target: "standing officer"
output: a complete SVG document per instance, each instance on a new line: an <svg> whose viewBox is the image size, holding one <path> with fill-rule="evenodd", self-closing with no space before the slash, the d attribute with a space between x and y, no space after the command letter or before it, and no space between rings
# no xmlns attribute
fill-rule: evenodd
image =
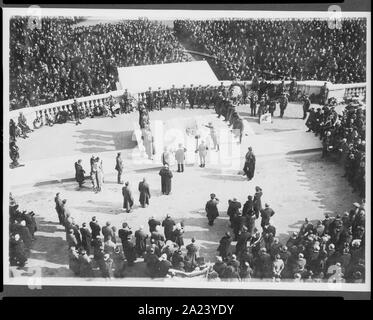
<svg viewBox="0 0 373 320"><path fill-rule="evenodd" d="M195 108L194 107L196 96L196 91L194 87L193 88L193 84L192 83L189 89L188 95L188 99L189 103L191 109Z"/></svg>
<svg viewBox="0 0 373 320"><path fill-rule="evenodd" d="M118 172L117 178L117 182L118 184L122 184L123 183L122 178L122 174L124 166L123 161L121 157L121 152L119 152L118 154L117 152L116 163L115 170L119 171Z"/></svg>
<svg viewBox="0 0 373 320"><path fill-rule="evenodd" d="M77 99L74 99L74 101L72 105L73 113L76 123L76 125L82 124L81 123L79 117L79 102L78 104Z"/></svg>

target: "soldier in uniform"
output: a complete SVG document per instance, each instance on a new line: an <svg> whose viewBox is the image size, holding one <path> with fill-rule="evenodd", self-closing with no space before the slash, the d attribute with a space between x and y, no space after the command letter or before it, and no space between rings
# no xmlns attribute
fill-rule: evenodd
<svg viewBox="0 0 373 320"><path fill-rule="evenodd" d="M116 117L115 112L113 108L115 107L115 100L113 96L111 95L110 95L109 99L108 103L109 101L109 108L111 115L112 119L114 117Z"/></svg>
<svg viewBox="0 0 373 320"><path fill-rule="evenodd" d="M188 101L191 109L193 109L195 104L196 96L196 90L193 86L193 85L192 83L188 91Z"/></svg>
<svg viewBox="0 0 373 320"><path fill-rule="evenodd" d="M72 105L72 107L74 118L76 122L76 126L77 125L81 124L79 117L79 104L75 98L74 101Z"/></svg>
<svg viewBox="0 0 373 320"><path fill-rule="evenodd" d="M153 111L154 107L154 94L152 90L151 91L151 87L149 87L148 91L146 93L146 106L149 111Z"/></svg>
<svg viewBox="0 0 373 320"><path fill-rule="evenodd" d="M280 117L283 118L284 112L288 104L288 98L287 98L285 93L284 92L280 98L279 103L280 101Z"/></svg>
<svg viewBox="0 0 373 320"><path fill-rule="evenodd" d="M251 116L256 116L256 112L258 97L257 93L254 91L251 92L250 102Z"/></svg>
<svg viewBox="0 0 373 320"><path fill-rule="evenodd" d="M169 91L169 96L171 104L171 108L174 109L176 108L177 102L177 88L176 90L175 85L172 85L172 87Z"/></svg>
<svg viewBox="0 0 373 320"><path fill-rule="evenodd" d="M156 110L160 110L163 108L161 108L162 92L161 87L158 87L158 91L155 94L155 108Z"/></svg>
<svg viewBox="0 0 373 320"><path fill-rule="evenodd" d="M187 90L184 84L182 88L180 91L180 104L182 109L185 109L186 108L187 96Z"/></svg>

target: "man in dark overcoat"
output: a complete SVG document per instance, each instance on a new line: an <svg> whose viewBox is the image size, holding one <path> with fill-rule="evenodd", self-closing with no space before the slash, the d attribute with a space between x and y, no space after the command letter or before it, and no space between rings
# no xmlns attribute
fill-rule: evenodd
<svg viewBox="0 0 373 320"><path fill-rule="evenodd" d="M169 214L168 213L165 219L164 219L162 223L162 227L164 227L164 233L166 241L168 240L172 240L173 233L174 227L176 224L174 220L173 220Z"/></svg>
<svg viewBox="0 0 373 320"><path fill-rule="evenodd" d="M169 195L171 191L171 183L173 175L171 171L170 170L168 165L166 165L160 170L159 174L161 177L161 188L162 194Z"/></svg>
<svg viewBox="0 0 373 320"><path fill-rule="evenodd" d="M143 180L139 183L138 190L140 193L139 201L142 207L145 208L148 204L149 206L149 200L151 197L149 185L144 177Z"/></svg>
<svg viewBox="0 0 373 320"><path fill-rule="evenodd" d="M217 206L219 202L219 201L216 197L216 195L212 193L210 196L210 200L207 202L205 207L206 215L207 216L209 225L212 226L214 222L214 221L219 215L218 209Z"/></svg>

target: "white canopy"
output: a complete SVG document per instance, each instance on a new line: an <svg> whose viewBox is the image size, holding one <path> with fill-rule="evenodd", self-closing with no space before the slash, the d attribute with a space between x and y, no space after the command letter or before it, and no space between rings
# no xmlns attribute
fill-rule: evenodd
<svg viewBox="0 0 373 320"><path fill-rule="evenodd" d="M148 91L149 87L156 91L160 86L162 90L170 89L174 84L176 88L180 88L184 85L189 88L192 83L195 86L203 85L202 86L210 85L214 86L219 85L219 81L212 70L207 61L192 61L194 62L173 63L150 65L136 66L130 67L118 68L119 84L120 82L121 89L127 89L131 94Z"/></svg>

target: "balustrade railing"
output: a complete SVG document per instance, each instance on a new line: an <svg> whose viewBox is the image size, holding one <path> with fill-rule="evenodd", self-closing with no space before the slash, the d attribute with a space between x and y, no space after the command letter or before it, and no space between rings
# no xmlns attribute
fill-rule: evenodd
<svg viewBox="0 0 373 320"><path fill-rule="evenodd" d="M329 91L328 98L335 97L340 102L355 96L359 96L359 99L364 100L366 96L366 83L344 84L333 84L329 83L327 84ZM42 111L43 116L46 109L49 114L52 110L57 111L64 109L70 110L73 103L73 99L68 99L70 100L61 101L38 106L13 110L9 112L9 118L17 120L20 111L23 113L30 124L36 117L37 112L40 116L40 111ZM101 104L105 104L111 95L115 98L123 96L124 90L116 90L108 93L77 98L77 100L84 108L91 107ZM297 81L297 89L303 94L311 95L312 94L318 95L320 92L320 88L324 85L325 81L315 81L310 80L306 81ZM245 84L250 89L252 81L239 81L240 84ZM232 81L220 81L228 88L232 83ZM130 92L131 96L136 99L137 95L143 92ZM280 85L281 81L271 81L276 86ZM285 81L285 86L289 86L291 81ZM191 84L188 84L187 87Z"/></svg>

